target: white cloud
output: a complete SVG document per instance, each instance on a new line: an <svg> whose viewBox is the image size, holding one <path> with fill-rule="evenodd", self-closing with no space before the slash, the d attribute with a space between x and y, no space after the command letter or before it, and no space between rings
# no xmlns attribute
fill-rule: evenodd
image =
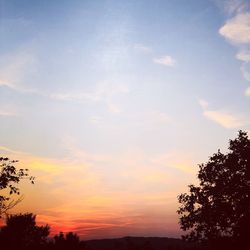
<svg viewBox="0 0 250 250"><path fill-rule="evenodd" d="M241 51L237 53L236 57L237 59L242 61L245 62L250 62L250 52L248 51Z"/></svg>
<svg viewBox="0 0 250 250"><path fill-rule="evenodd" d="M125 94L129 92L129 89L127 85L121 84L104 83L96 86L96 88L92 91L81 91L72 93L66 92L68 93L58 93L52 94L49 96L53 99L68 101L73 100L80 101L84 101L89 100L95 102L97 102L107 100L118 94Z"/></svg>
<svg viewBox="0 0 250 250"><path fill-rule="evenodd" d="M71 100L80 101L85 100L89 98L88 94L86 93L55 93L50 95L50 98L57 100L66 101L73 101Z"/></svg>
<svg viewBox="0 0 250 250"><path fill-rule="evenodd" d="M223 127L228 129L237 128L241 128L241 127L249 124L248 119L247 119L241 115L236 115L230 112L222 110L211 110L208 108L209 104L208 105L207 101L205 106L200 103L201 106L203 110L203 115L208 119L217 123Z"/></svg>
<svg viewBox="0 0 250 250"><path fill-rule="evenodd" d="M250 87L249 87L245 90L245 94L246 96L250 96Z"/></svg>
<svg viewBox="0 0 250 250"><path fill-rule="evenodd" d="M6 80L2 79L0 79L0 86L4 86L14 89L17 87L12 83Z"/></svg>
<svg viewBox="0 0 250 250"><path fill-rule="evenodd" d="M211 120L219 124L224 127L229 129L234 128L238 128L246 124L240 119L229 113L225 113L222 111L215 110L213 111L204 111L203 114L206 118Z"/></svg>
<svg viewBox="0 0 250 250"><path fill-rule="evenodd" d="M176 61L170 56L168 55L167 55L153 59L154 63L161 64L166 66L170 66L171 67L176 65Z"/></svg>
<svg viewBox="0 0 250 250"><path fill-rule="evenodd" d="M247 13L240 13L238 14L234 17L233 18L226 21L225 25L220 28L219 33L231 42L233 43L240 44L245 44L250 43L250 12L245 12Z"/></svg>
<svg viewBox="0 0 250 250"><path fill-rule="evenodd" d="M172 57L169 55L163 55L159 57L156 57L152 59L154 63L159 64L170 67L172 67L176 65L176 60ZM142 44L134 44L134 49L142 52L148 54L152 54L153 50L150 48Z"/></svg>
<svg viewBox="0 0 250 250"><path fill-rule="evenodd" d="M235 16L227 20L224 26L219 29L219 33L238 48L238 52L236 55L237 59L243 62L240 69L244 78L248 81L250 81L250 70L249 66L250 60L250 12L249 10L250 4L248 1L240 0L231 0L226 3L224 2L225 6L227 6L232 12L236 13ZM248 95L248 90L246 90L245 94Z"/></svg>

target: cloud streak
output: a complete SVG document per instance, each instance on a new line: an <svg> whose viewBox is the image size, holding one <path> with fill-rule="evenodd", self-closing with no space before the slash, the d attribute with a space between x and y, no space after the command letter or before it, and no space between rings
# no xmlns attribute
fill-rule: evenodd
<svg viewBox="0 0 250 250"><path fill-rule="evenodd" d="M209 109L209 103L203 100L200 100L199 103L203 110L203 114L207 119L212 121L227 129L229 129L240 128L244 126L249 125L248 119L246 117L242 116L236 115L230 112L222 110L213 110Z"/></svg>
<svg viewBox="0 0 250 250"><path fill-rule="evenodd" d="M176 60L172 58L172 57L168 55L163 55L165 56L158 57L153 59L153 61L154 63L163 65L168 67L172 67L176 65Z"/></svg>
<svg viewBox="0 0 250 250"><path fill-rule="evenodd" d="M105 83L101 83L103 84L98 84L94 90L92 91L86 91L75 93L60 93L50 94L49 97L56 100L63 101L89 102L99 103L105 103L105 104L107 108L111 113L116 114L121 112L121 110L118 106L113 100L114 97L116 97L120 95L128 94L130 91L127 85L123 84Z"/></svg>
<svg viewBox="0 0 250 250"><path fill-rule="evenodd" d="M235 128L239 128L245 124L243 121L233 115L232 114L221 111L215 110L211 111L207 110L208 111L204 111L203 114L206 118L213 121L217 123L223 127L229 129Z"/></svg>
<svg viewBox="0 0 250 250"><path fill-rule="evenodd" d="M237 53L236 57L237 59L247 63L250 62L250 52L248 51L241 51Z"/></svg>
<svg viewBox="0 0 250 250"><path fill-rule="evenodd" d="M17 116L17 114L13 112L0 110L0 118L1 116L4 117L13 117Z"/></svg>
<svg viewBox="0 0 250 250"><path fill-rule="evenodd" d="M168 55L163 55L161 56L152 58L152 61L156 64L164 65L164 66L168 67L172 67L176 66L176 61L172 56ZM154 51L153 50L153 49L149 47L142 44L134 44L134 49L138 51L142 52L146 54L150 54L152 55Z"/></svg>

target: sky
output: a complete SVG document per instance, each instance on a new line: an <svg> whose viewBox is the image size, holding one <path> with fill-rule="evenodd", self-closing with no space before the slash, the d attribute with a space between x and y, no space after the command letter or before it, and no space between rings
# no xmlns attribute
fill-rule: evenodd
<svg viewBox="0 0 250 250"><path fill-rule="evenodd" d="M82 239L105 238L127 236L160 236L179 237L182 233L179 228L177 210L179 205L176 196L187 191L187 185L197 182L198 164L204 162L219 149L226 153L229 139L235 138L239 129L250 132L250 0L136 0L86 0L58 1L0 0L0 155L19 160L17 167L27 167L36 179L34 186L26 182L19 184L25 199L11 212L34 212L39 223L49 223L52 233L76 231Z"/></svg>

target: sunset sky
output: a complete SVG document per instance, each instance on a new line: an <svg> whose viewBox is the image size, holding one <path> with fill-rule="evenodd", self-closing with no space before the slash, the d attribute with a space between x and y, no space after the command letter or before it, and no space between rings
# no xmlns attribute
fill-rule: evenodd
<svg viewBox="0 0 250 250"><path fill-rule="evenodd" d="M52 233L63 231L75 231L84 239L128 236L160 236L179 237L181 233L176 212L178 206L177 195L187 190L187 185L195 182L199 163L205 162L219 147L224 153L227 148L229 139L235 138L239 129L250 131L250 0L71 0L36 0L0 0L0 155L19 160L18 167L27 167L36 178L35 186L25 182L20 186L25 199L11 212L34 212L39 222L50 224Z"/></svg>

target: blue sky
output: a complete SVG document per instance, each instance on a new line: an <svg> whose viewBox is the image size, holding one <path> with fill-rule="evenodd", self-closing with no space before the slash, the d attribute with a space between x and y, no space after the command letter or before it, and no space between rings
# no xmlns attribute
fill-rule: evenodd
<svg viewBox="0 0 250 250"><path fill-rule="evenodd" d="M178 222L175 212L178 205L176 197L191 182L195 181L198 163L203 162L219 148L225 150L229 138L235 137L239 129L250 131L249 99L250 95L250 16L249 1L238 0L220 1L177 0L162 1L6 1L0 0L0 117L1 153L21 160L21 164L27 165L38 177L33 191L29 191L19 210L33 210L42 220L49 220L54 227L60 229L60 223L68 226L64 229L78 230L82 237L103 237L129 234L144 235L179 235ZM34 207L32 200L40 196L44 207ZM98 218L87 225L81 217ZM115 227L121 218L127 218L120 229ZM55 211L60 212L64 221L56 221ZM67 194L72 205L68 208L63 199ZM119 217L110 212L114 206L120 213ZM142 228L138 218L148 218ZM77 190L76 197L72 196L72 190ZM118 200L120 196L125 196L125 201ZM74 221L78 221L77 225L83 225L81 231Z"/></svg>

